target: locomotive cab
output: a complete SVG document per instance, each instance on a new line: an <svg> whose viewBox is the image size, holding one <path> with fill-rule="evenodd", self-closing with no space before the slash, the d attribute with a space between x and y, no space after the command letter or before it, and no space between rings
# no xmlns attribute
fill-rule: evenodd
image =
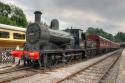
<svg viewBox="0 0 125 83"><path fill-rule="evenodd" d="M74 48L85 48L86 44L85 46L85 42L86 38L84 32L83 34L83 30L79 29L74 29L70 28L72 29L67 29L64 31L71 33L74 37Z"/></svg>

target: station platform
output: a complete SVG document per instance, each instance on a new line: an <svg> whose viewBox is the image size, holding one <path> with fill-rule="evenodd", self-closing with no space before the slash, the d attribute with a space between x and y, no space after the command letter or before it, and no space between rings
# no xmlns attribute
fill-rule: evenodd
<svg viewBox="0 0 125 83"><path fill-rule="evenodd" d="M125 49L123 49L123 51L121 55L119 68L119 71L116 83L125 83Z"/></svg>

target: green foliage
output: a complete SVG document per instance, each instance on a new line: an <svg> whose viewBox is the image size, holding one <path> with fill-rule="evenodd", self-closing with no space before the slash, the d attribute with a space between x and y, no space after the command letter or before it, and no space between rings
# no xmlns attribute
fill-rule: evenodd
<svg viewBox="0 0 125 83"><path fill-rule="evenodd" d="M121 42L125 42L125 33L121 32L119 32L114 36L116 40L116 41Z"/></svg>
<svg viewBox="0 0 125 83"><path fill-rule="evenodd" d="M0 23L11 25L18 26L26 27L28 24L27 19L26 21L26 16L25 15L21 9L13 5L3 4L5 3L0 2Z"/></svg>
<svg viewBox="0 0 125 83"><path fill-rule="evenodd" d="M15 26L16 25L16 21L12 21L12 20L6 17L0 16L0 23L5 24L11 25Z"/></svg>
<svg viewBox="0 0 125 83"><path fill-rule="evenodd" d="M0 16L4 16L8 17L8 16L11 12L12 11L10 6L2 3L0 1Z"/></svg>
<svg viewBox="0 0 125 83"><path fill-rule="evenodd" d="M97 28L89 27L86 32L87 35L92 34L100 35L101 36L108 39L113 41L114 39L113 35L106 32L99 28Z"/></svg>

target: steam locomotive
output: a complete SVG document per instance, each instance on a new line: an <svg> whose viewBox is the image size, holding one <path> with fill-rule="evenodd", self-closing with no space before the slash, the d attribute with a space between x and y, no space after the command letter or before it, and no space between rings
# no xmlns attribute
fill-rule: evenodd
<svg viewBox="0 0 125 83"><path fill-rule="evenodd" d="M99 54L109 52L115 50L119 48L119 44L113 42L100 36L96 35L91 35L85 36L85 35L82 30L78 29L67 29L63 31L60 31L59 28L59 23L57 19L52 20L51 23L50 27L48 27L39 21L41 21L41 14L43 14L39 11L35 11L35 22L30 24L29 25L26 31L26 42L24 45L24 50L15 50L11 52L11 55L15 57L17 57L23 60L24 62L24 64L37 65L41 67L53 66L59 63L66 63L71 62L75 60L82 60L82 59L98 55Z"/></svg>

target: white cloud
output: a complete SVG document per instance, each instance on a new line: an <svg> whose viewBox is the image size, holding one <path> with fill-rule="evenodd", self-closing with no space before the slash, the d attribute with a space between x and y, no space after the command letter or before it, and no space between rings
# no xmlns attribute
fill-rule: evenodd
<svg viewBox="0 0 125 83"><path fill-rule="evenodd" d="M106 20L102 17L93 12L86 11L72 10L65 10L63 13L64 17L69 18L78 19L82 20L83 19L88 20L93 22L100 21L104 21Z"/></svg>

